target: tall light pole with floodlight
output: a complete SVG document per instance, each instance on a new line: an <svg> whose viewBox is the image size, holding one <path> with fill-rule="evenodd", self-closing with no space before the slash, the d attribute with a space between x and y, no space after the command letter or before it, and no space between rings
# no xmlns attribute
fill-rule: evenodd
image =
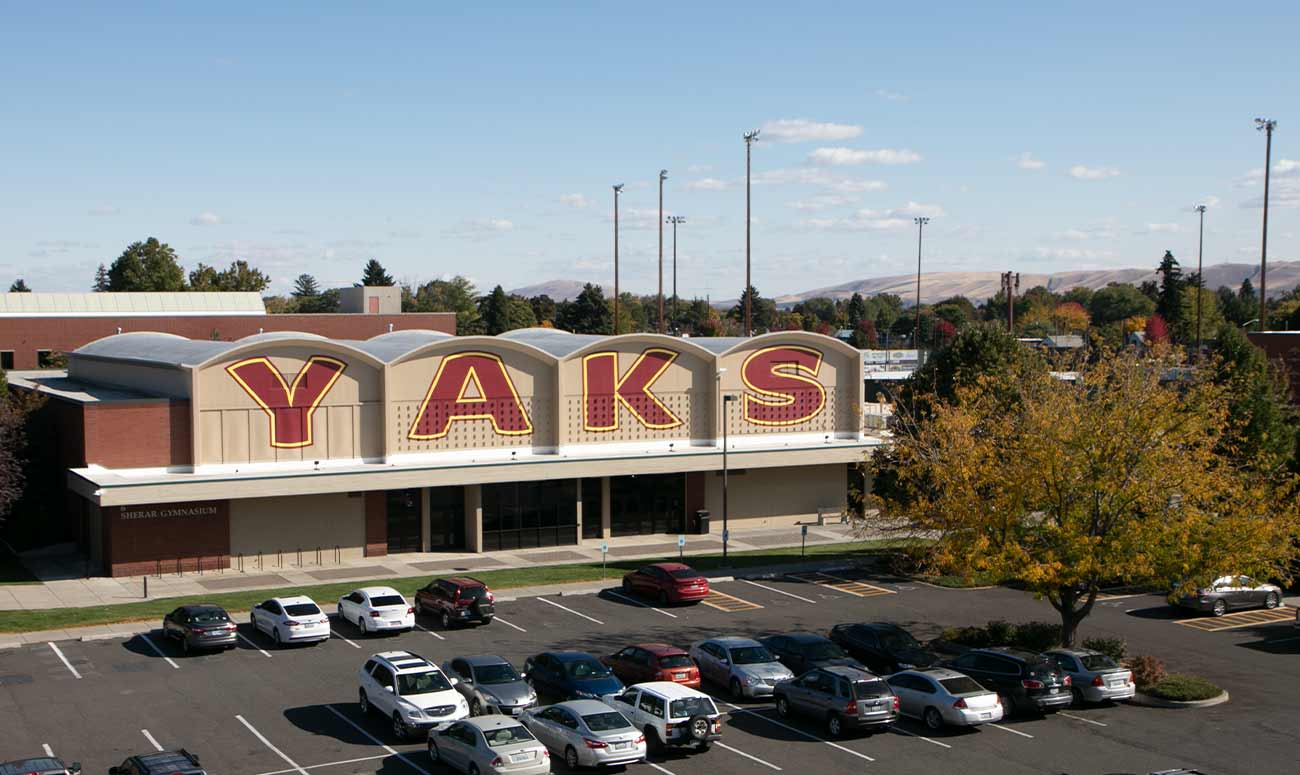
<svg viewBox="0 0 1300 775"><path fill-rule="evenodd" d="M1255 118L1257 130L1266 132L1266 161L1264 169L1264 187L1261 262L1260 287L1260 306L1258 330L1266 330L1266 306L1267 302L1266 283L1266 271L1270 175L1271 153L1271 140L1277 121L1271 119Z"/></svg>
<svg viewBox="0 0 1300 775"><path fill-rule="evenodd" d="M667 170L661 169L659 176L659 225L658 230L659 236L658 243L658 333L665 334L664 307L663 266L663 225L664 221L663 210L663 193L664 183L667 178Z"/></svg>
<svg viewBox="0 0 1300 775"><path fill-rule="evenodd" d="M744 297L744 320L745 336L752 336L752 307L751 246L751 152L753 143L758 142L760 130L754 130L743 135L746 146L746 265Z"/></svg>
<svg viewBox="0 0 1300 775"><path fill-rule="evenodd" d="M930 222L930 217L921 216L913 218L918 227L918 252L916 294L916 321L913 340L917 351L918 367L920 364L921 310L921 279L922 235L924 226Z"/></svg>
<svg viewBox="0 0 1300 775"><path fill-rule="evenodd" d="M672 224L673 228L672 257L672 292L673 298L672 315L675 326L678 319L677 263L677 225L687 222L684 216L668 216L667 221Z"/></svg>
<svg viewBox="0 0 1300 775"><path fill-rule="evenodd" d="M1205 213L1207 209L1207 205L1201 204L1194 208L1199 214L1198 260L1196 310L1196 361L1200 362L1202 343L1202 295L1204 286L1203 271L1203 241Z"/></svg>
<svg viewBox="0 0 1300 775"><path fill-rule="evenodd" d="M614 195L614 293L613 322L612 327L614 335L618 335L619 331L619 199L625 184L620 183L612 186Z"/></svg>

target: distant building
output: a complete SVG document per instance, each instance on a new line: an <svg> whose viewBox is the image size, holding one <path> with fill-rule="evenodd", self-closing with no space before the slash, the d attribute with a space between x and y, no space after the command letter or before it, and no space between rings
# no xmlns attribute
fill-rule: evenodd
<svg viewBox="0 0 1300 775"><path fill-rule="evenodd" d="M355 286L340 290L340 312L347 314L401 314L401 288L396 286Z"/></svg>
<svg viewBox="0 0 1300 775"><path fill-rule="evenodd" d="M1263 332L1249 332L1247 335L1250 341L1263 350L1272 361L1279 362L1284 366L1290 386L1292 403L1300 406L1300 331L1267 331Z"/></svg>

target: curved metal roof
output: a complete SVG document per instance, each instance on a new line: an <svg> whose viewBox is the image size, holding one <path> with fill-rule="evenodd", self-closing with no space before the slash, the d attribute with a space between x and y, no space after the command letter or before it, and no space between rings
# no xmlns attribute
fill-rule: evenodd
<svg viewBox="0 0 1300 775"><path fill-rule="evenodd" d="M501 338L528 344L553 356L562 359L584 346L610 337L601 335L577 334L557 329L547 328L529 328L510 331L499 335Z"/></svg>

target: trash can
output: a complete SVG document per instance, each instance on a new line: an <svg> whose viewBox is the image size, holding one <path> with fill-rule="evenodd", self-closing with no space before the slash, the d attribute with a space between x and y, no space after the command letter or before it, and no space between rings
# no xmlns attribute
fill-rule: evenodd
<svg viewBox="0 0 1300 775"><path fill-rule="evenodd" d="M707 510L696 510L694 517L694 525L696 534L704 535L710 533L710 512Z"/></svg>

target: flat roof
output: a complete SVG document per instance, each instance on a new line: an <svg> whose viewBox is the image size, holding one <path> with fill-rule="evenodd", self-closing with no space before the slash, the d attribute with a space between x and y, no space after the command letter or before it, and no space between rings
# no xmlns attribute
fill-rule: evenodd
<svg viewBox="0 0 1300 775"><path fill-rule="evenodd" d="M166 402L171 399L162 396L113 387L108 387L69 378L65 370L40 370L36 371L10 371L5 375L10 386L34 391L52 397L77 403Z"/></svg>
<svg viewBox="0 0 1300 775"><path fill-rule="evenodd" d="M254 292L187 292L8 293L0 294L0 316L21 317L171 316L184 315L267 315L260 293Z"/></svg>

